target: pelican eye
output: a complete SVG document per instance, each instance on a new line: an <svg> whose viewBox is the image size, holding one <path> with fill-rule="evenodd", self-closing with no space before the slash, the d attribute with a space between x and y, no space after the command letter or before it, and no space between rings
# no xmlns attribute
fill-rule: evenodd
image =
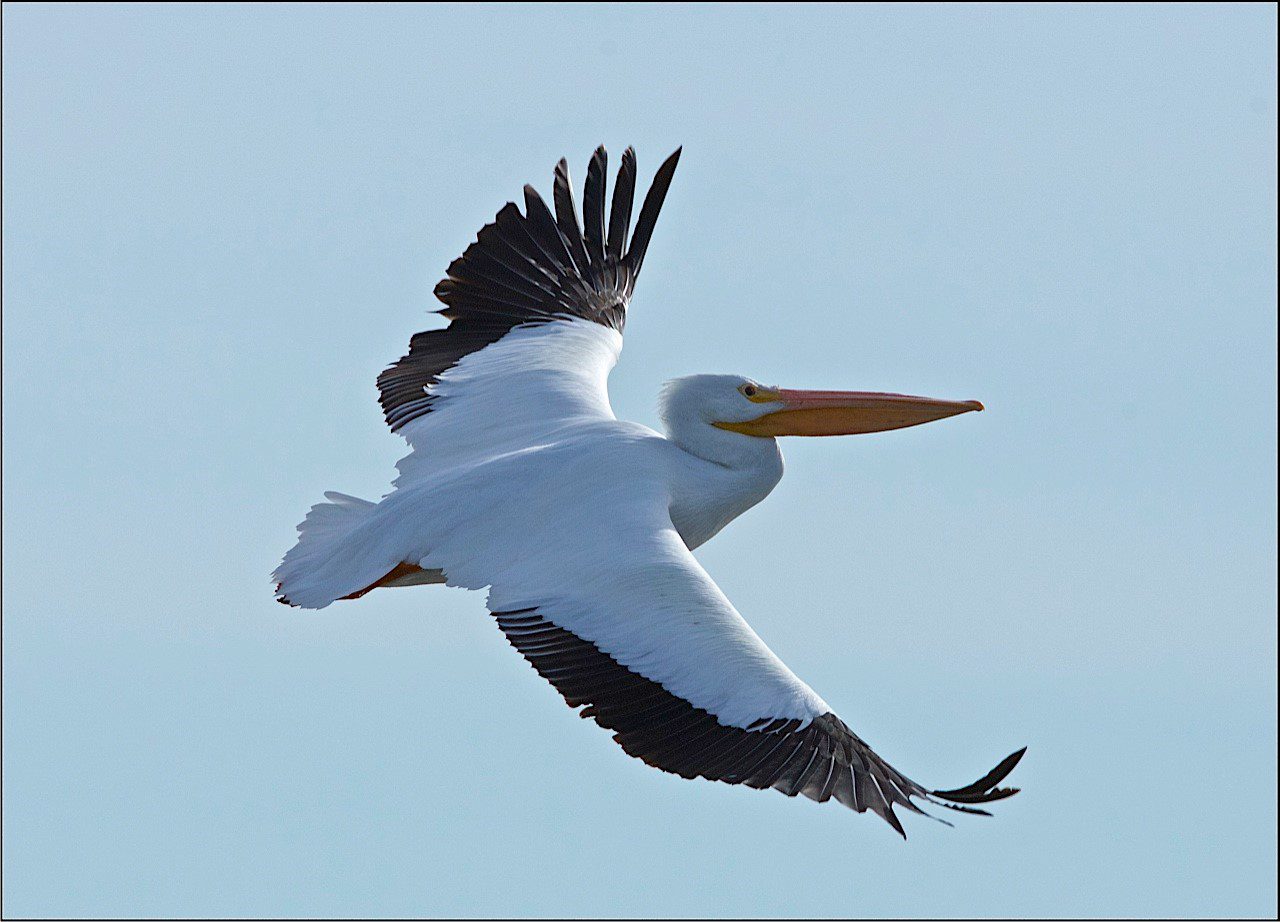
<svg viewBox="0 0 1280 922"><path fill-rule="evenodd" d="M776 390L753 383L745 383L736 388L745 398L754 403L768 403L775 402L780 399Z"/></svg>

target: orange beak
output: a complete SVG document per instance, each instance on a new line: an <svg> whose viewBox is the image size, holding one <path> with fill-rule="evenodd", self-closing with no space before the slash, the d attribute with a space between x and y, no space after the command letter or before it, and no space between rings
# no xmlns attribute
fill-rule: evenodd
<svg viewBox="0 0 1280 922"><path fill-rule="evenodd" d="M778 410L746 422L715 422L716 427L754 436L771 437L790 435L809 436L826 436L870 433L910 427L973 411L985 409L979 401L949 401L897 394L849 391L809 391L781 389L761 392L762 402L777 402Z"/></svg>

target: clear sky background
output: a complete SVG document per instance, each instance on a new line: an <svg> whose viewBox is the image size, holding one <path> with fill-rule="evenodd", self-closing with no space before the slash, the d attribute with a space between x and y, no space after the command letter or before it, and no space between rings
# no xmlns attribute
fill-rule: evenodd
<svg viewBox="0 0 1280 922"><path fill-rule="evenodd" d="M1276 913L1276 7L148 8L4 6L4 914L9 915L1272 915ZM684 156L646 262L612 389L617 414L654 425L659 383L680 373L734 371L786 386L895 390L985 401L987 413L880 436L786 442L787 474L776 491L697 555L771 646L893 764L932 787L965 784L1022 744L1021 795L951 829L908 816L905 844L880 820L775 794L669 777L626 757L601 729L576 718L501 637L477 594L435 587L383 592L311 614L275 604L268 575L325 488L378 497L405 448L382 424L373 379L430 320L432 286L485 222L529 180L548 190L555 160L568 155L579 179L596 144L637 147L643 180L680 143Z"/></svg>

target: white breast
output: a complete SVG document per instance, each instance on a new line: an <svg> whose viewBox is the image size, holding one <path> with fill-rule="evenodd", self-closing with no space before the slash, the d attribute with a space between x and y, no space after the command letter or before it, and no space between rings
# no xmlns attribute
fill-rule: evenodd
<svg viewBox="0 0 1280 922"><path fill-rule="evenodd" d="M753 458L737 460L733 466L717 464L692 455L669 442L668 476L672 494L671 519L679 534L691 550L712 538L730 522L765 498L779 482L783 473L783 459L773 439L752 439L758 449Z"/></svg>

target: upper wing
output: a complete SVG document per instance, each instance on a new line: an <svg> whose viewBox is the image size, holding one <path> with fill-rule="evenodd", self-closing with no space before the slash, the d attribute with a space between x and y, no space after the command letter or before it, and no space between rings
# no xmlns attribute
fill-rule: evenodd
<svg viewBox="0 0 1280 922"><path fill-rule="evenodd" d="M419 505L406 493L415 522L428 516L439 536L418 562L421 567L443 569L452 585L491 587L488 605L510 642L574 706L608 730L627 753L668 772L838 801L857 811L873 810L902 833L894 805L921 812L912 799L949 806L982 803L1010 796L1015 790L996 788L1021 756L1017 753L976 784L946 792L928 790L892 768L838 718L831 708L771 652L692 556L669 521L661 495L619 451L564 448L537 450L468 477L464 497Z"/></svg>
<svg viewBox="0 0 1280 922"><path fill-rule="evenodd" d="M606 152L601 146L590 160L584 191L583 226L578 223L566 160L561 159L554 173L554 215L531 185L524 188L525 214L509 202L458 259L448 267L447 277L436 286L435 294L447 306L438 312L451 320L448 328L418 333L411 339L409 352L379 375L380 402L388 425L414 443L428 429L408 425L431 411L439 395L434 392L437 381L466 358L506 338L514 329L578 318L620 333L634 285L680 155L679 149L662 164L644 201L629 244L627 238L636 181L636 157L631 147L624 152L606 225L605 190Z"/></svg>

